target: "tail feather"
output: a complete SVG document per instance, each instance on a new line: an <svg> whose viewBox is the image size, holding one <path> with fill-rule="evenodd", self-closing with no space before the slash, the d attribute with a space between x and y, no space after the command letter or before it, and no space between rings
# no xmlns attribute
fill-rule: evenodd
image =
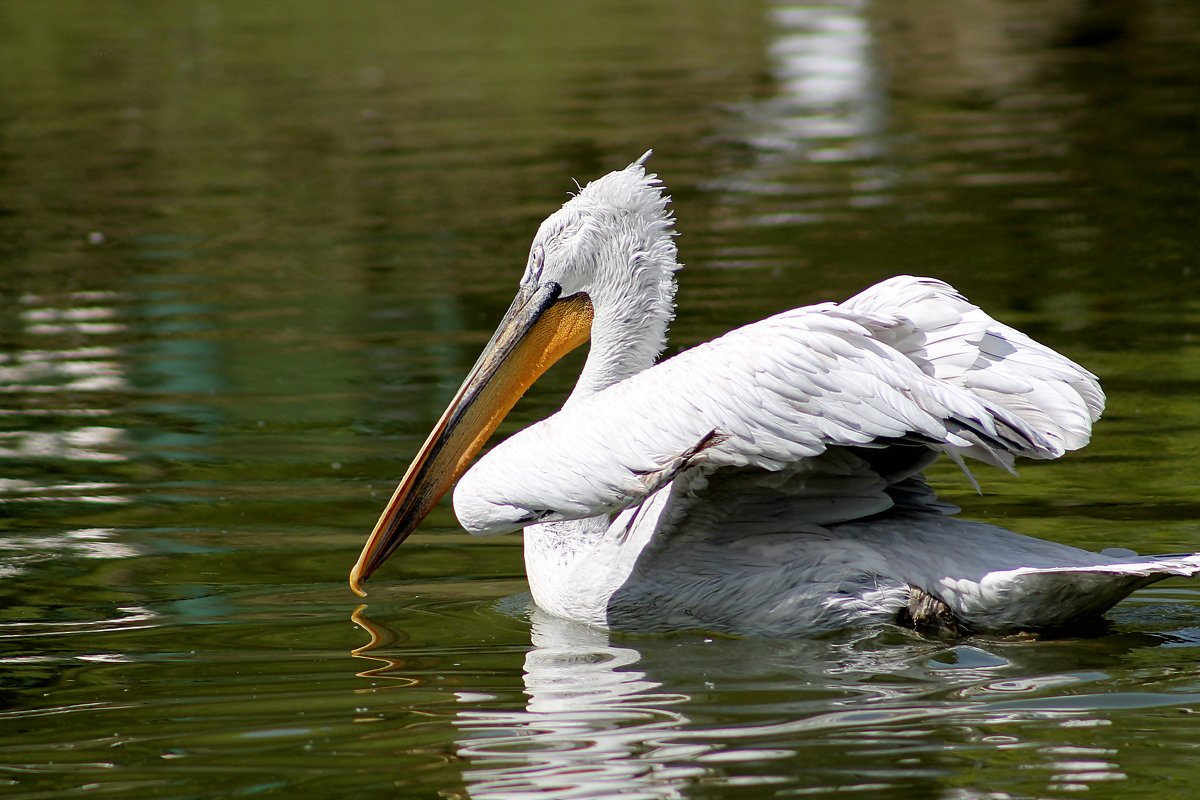
<svg viewBox="0 0 1200 800"><path fill-rule="evenodd" d="M1136 590L1167 578L1200 576L1200 553L1184 555L1123 558L1112 562L1084 566L1024 567L990 573L981 582L983 593L991 598L987 608L976 609L975 615L987 620L984 626L972 620L970 611L962 616L969 626L995 630L1044 629L1064 627L1097 617Z"/></svg>
<svg viewBox="0 0 1200 800"><path fill-rule="evenodd" d="M1056 574L1097 573L1105 575L1149 577L1155 580L1161 580L1172 576L1193 577L1200 575L1200 553L1190 554L1150 556L1126 556L1116 561L1088 566L1076 567L1023 567L1011 571L1014 575L1033 574ZM1119 554L1121 551L1108 550L1100 555Z"/></svg>

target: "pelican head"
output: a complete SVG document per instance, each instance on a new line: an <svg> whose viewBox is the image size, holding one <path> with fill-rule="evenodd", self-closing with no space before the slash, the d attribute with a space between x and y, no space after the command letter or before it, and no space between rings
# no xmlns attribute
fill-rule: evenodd
<svg viewBox="0 0 1200 800"><path fill-rule="evenodd" d="M571 399L592 394L651 365L663 348L674 305L676 258L673 223L660 180L644 170L649 151L631 165L588 184L539 226L517 294L490 340L401 480L367 541L349 577L352 590L363 596L362 583L394 552L463 473L496 427L526 390L558 359L590 338L593 345Z"/></svg>

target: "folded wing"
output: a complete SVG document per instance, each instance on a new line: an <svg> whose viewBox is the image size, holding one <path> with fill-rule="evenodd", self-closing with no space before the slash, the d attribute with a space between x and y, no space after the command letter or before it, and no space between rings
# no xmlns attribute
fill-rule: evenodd
<svg viewBox="0 0 1200 800"><path fill-rule="evenodd" d="M842 304L825 304L786 312L685 352L589 397L575 400L557 414L510 437L484 457L459 481L454 504L463 526L475 533L499 533L539 521L586 518L630 508L684 473L699 492L712 472L731 469L775 473L794 495L798 476L808 475L813 506L827 509L813 521L835 521L884 510L898 499L894 487L910 480L928 460L929 451L965 456L1007 468L1016 456L1051 459L1084 444L1104 402L1096 378L1073 362L991 318L938 280L903 277L882 283ZM848 448L853 457L825 454L833 448Z"/></svg>

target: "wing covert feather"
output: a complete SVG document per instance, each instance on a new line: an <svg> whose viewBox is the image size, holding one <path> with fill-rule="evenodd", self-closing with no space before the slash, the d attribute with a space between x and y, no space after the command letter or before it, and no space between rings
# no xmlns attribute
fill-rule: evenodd
<svg viewBox="0 0 1200 800"><path fill-rule="evenodd" d="M580 518L615 512L641 502L661 482L646 477L684 469L757 468L774 472L839 446L876 446L906 439L1008 468L1014 456L1052 458L1084 443L1104 401L1094 377L1065 358L989 317L940 281L905 277L883 282L841 305L825 304L785 312L696 347L588 397L574 398L558 413L514 435L487 454L462 478L455 492L455 509L464 527L475 533L499 533L538 521ZM720 434L698 453L695 446L715 431Z"/></svg>

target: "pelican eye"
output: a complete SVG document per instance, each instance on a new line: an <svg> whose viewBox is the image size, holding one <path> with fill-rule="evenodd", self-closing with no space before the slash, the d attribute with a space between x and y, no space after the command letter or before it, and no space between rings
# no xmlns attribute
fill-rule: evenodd
<svg viewBox="0 0 1200 800"><path fill-rule="evenodd" d="M531 249L523 283L530 281L536 282L540 280L544 268L545 260L545 254L544 247L540 243L534 244Z"/></svg>

